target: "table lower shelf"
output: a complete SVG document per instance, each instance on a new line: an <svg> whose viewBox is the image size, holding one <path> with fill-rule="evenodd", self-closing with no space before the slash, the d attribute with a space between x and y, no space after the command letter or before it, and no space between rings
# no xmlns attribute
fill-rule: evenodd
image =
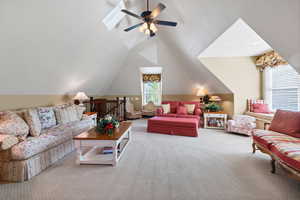
<svg viewBox="0 0 300 200"><path fill-rule="evenodd" d="M107 145L101 145L101 144L94 146L81 146L78 150L78 154L77 163L80 164L101 164L116 165L119 160L123 154L129 142L129 139L125 138L127 139L123 139L121 143L117 144L120 147L117 149L113 149L113 153L103 154L102 151L103 148L109 146ZM116 150L117 151L117 155L115 155Z"/></svg>

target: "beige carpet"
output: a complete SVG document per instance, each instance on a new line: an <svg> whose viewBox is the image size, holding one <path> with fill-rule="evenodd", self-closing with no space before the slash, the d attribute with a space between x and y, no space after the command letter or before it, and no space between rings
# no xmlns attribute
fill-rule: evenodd
<svg viewBox="0 0 300 200"><path fill-rule="evenodd" d="M26 183L0 184L0 199L11 200L25 200L29 199L42 200L57 200L61 199L80 200L166 200L172 199L177 200L261 200L300 200L300 182L287 178L280 169L276 175L270 173L269 158L258 152L254 156L251 152L251 140L247 137L226 133L222 131L202 129L198 138L163 135L146 133L146 121L142 120L134 122L133 133L133 141L117 167L105 166L75 165L75 153L68 156L63 160Z"/></svg>

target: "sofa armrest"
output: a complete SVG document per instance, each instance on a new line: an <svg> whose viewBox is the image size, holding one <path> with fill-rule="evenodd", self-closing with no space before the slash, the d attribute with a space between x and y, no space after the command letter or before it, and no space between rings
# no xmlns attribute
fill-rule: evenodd
<svg viewBox="0 0 300 200"><path fill-rule="evenodd" d="M2 150L6 150L10 148L19 142L18 138L12 135L0 135L0 151Z"/></svg>
<svg viewBox="0 0 300 200"><path fill-rule="evenodd" d="M160 107L156 109L156 115L162 115L163 113L163 109L164 108Z"/></svg>
<svg viewBox="0 0 300 200"><path fill-rule="evenodd" d="M194 114L195 112L195 115L199 116L203 113L202 112L200 108L196 108L198 109L195 109Z"/></svg>

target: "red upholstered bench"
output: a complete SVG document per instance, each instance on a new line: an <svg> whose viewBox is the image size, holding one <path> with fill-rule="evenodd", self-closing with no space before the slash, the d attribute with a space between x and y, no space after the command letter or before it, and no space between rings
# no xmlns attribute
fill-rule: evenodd
<svg viewBox="0 0 300 200"><path fill-rule="evenodd" d="M194 118L184 118L164 117L154 117L148 120L147 132L157 133L160 133L174 135L186 136L197 137L198 135L198 126L199 120Z"/></svg>

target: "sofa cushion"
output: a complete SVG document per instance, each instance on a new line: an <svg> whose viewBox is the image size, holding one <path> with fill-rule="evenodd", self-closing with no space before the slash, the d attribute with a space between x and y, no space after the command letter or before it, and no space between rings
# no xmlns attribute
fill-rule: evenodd
<svg viewBox="0 0 300 200"><path fill-rule="evenodd" d="M275 144L287 142L294 143L299 143L300 141L300 139L284 134L272 131L267 130L255 129L253 132L253 138L256 142L260 144L264 147L268 149L270 149L270 145Z"/></svg>
<svg viewBox="0 0 300 200"><path fill-rule="evenodd" d="M283 163L297 170L300 170L300 143L280 143L272 145L271 150Z"/></svg>
<svg viewBox="0 0 300 200"><path fill-rule="evenodd" d="M40 135L41 131L41 124L37 110L37 109L32 108L34 109L28 109L28 110L24 112L24 117L29 127L29 129L30 135L35 137Z"/></svg>
<svg viewBox="0 0 300 200"><path fill-rule="evenodd" d="M190 114L194 114L195 106L195 104L184 104L184 105L187 109L187 113Z"/></svg>
<svg viewBox="0 0 300 200"><path fill-rule="evenodd" d="M87 131L93 127L94 126L94 122L90 119L83 119L83 120L75 122L68 123L68 125L72 131L72 135L75 136L79 135L80 134L85 131Z"/></svg>
<svg viewBox="0 0 300 200"><path fill-rule="evenodd" d="M195 115L185 115L177 114L176 117L179 118L193 118L198 120L201 118L199 116Z"/></svg>
<svg viewBox="0 0 300 200"><path fill-rule="evenodd" d="M177 109L177 114L182 115L187 115L188 114L187 109L187 108L183 106L179 106Z"/></svg>
<svg viewBox="0 0 300 200"><path fill-rule="evenodd" d="M163 114L167 114L170 113L170 104L163 104L161 105L163 110Z"/></svg>
<svg viewBox="0 0 300 200"><path fill-rule="evenodd" d="M177 127L175 126L182 127L187 127L198 128L198 120L193 118L183 118L165 117L154 117L148 120L148 126L150 122L151 125L162 126L172 126Z"/></svg>
<svg viewBox="0 0 300 200"><path fill-rule="evenodd" d="M289 111L283 110L277 110L277 112L276 112L269 129L276 132L283 133L289 135L300 138L300 112Z"/></svg>
<svg viewBox="0 0 300 200"><path fill-rule="evenodd" d="M0 151L2 150L6 150L10 148L14 145L18 143L18 138L12 135L0 135Z"/></svg>
<svg viewBox="0 0 300 200"><path fill-rule="evenodd" d="M39 117L41 124L41 128L43 129L50 128L56 125L56 120L54 111L52 107L42 107L38 108L38 110Z"/></svg>
<svg viewBox="0 0 300 200"><path fill-rule="evenodd" d="M30 137L26 140L16 145L11 148L11 159L14 160L22 160L27 159L35 155L54 147L58 145L71 139L72 139L72 131L63 125L59 126L56 126L52 128L44 130L40 136L38 137Z"/></svg>
<svg viewBox="0 0 300 200"><path fill-rule="evenodd" d="M176 113L177 111L177 107L179 106L179 102L177 101L163 101L162 104L170 104L170 112L172 113Z"/></svg>
<svg viewBox="0 0 300 200"><path fill-rule="evenodd" d="M159 114L156 116L165 117L177 117L177 114L169 113L167 114Z"/></svg>
<svg viewBox="0 0 300 200"><path fill-rule="evenodd" d="M75 105L75 106L77 113L78 119L81 120L83 116L83 114L86 109L84 106Z"/></svg>
<svg viewBox="0 0 300 200"><path fill-rule="evenodd" d="M0 134L11 135L17 136L21 138L21 139L25 139L26 137L29 133L29 128L25 121L18 115L15 113L8 111L6 112L0 112Z"/></svg>
<svg viewBox="0 0 300 200"><path fill-rule="evenodd" d="M61 108L56 108L54 109L55 113L56 120L58 124L64 124L75 121L79 121L80 120L78 115L76 107L73 105L71 106L69 106Z"/></svg>

